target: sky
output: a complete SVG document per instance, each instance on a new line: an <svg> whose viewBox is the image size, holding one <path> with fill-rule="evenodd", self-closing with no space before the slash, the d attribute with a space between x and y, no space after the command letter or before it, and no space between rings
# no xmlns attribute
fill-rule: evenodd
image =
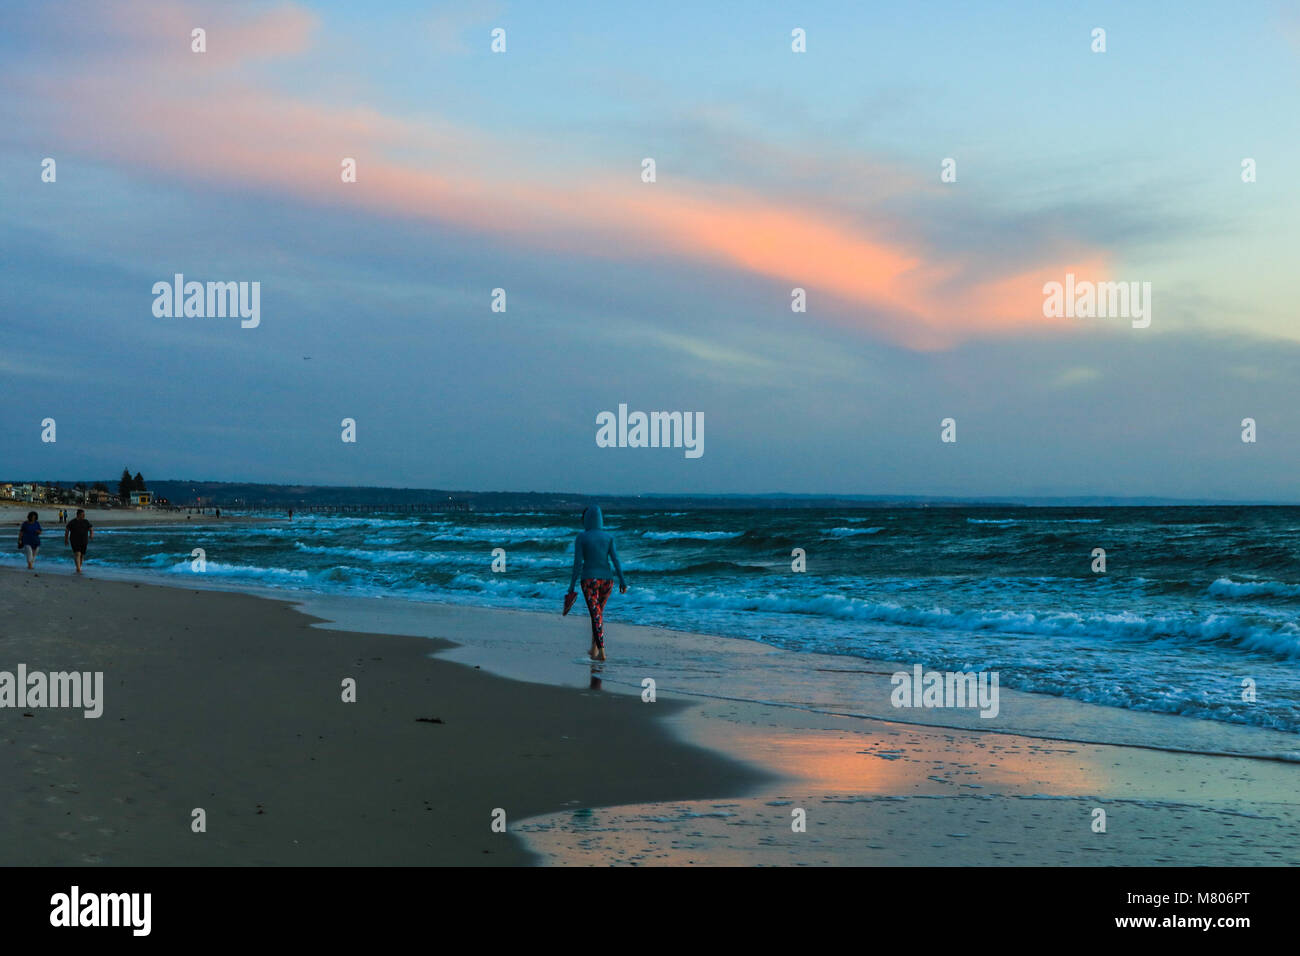
<svg viewBox="0 0 1300 956"><path fill-rule="evenodd" d="M1127 3L426 3L97 2L0 3L0 479L114 478L125 466L156 478L588 493L766 493L1148 496L1300 502L1300 318L1292 302L1300 242L1299 11L1289 4ZM259 282L260 324L245 329L236 317L156 316L153 287L179 273L188 281ZM705 450L598 446L596 416L619 408L702 415ZM1120 316L1045 316L1044 285L1075 281L1150 283L1150 325ZM356 182L343 182L343 159L356 160Z"/></svg>

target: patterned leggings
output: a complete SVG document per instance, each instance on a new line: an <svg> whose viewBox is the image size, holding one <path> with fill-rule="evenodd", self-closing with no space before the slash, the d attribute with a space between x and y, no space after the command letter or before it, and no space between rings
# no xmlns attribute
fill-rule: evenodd
<svg viewBox="0 0 1300 956"><path fill-rule="evenodd" d="M603 649L603 612L604 606L612 590L613 581L605 579L583 579L580 586L590 614L593 640L597 647Z"/></svg>

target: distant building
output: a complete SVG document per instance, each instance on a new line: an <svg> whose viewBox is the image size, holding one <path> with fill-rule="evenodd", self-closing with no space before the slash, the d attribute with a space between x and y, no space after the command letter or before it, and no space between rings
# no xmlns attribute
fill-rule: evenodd
<svg viewBox="0 0 1300 956"><path fill-rule="evenodd" d="M14 486L15 496L19 501L32 502L42 501L45 496L45 490L43 486L31 483L26 483Z"/></svg>
<svg viewBox="0 0 1300 956"><path fill-rule="evenodd" d="M146 507L150 505L152 499L150 491L132 491L130 494L130 505L137 508Z"/></svg>

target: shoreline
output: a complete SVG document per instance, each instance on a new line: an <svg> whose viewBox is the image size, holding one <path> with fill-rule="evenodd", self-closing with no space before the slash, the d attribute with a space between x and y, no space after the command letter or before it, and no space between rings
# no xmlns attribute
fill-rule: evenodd
<svg viewBox="0 0 1300 956"><path fill-rule="evenodd" d="M574 704L568 695L626 702L631 720L652 726L670 742L731 765L740 776L719 775L711 762L688 781L698 799L657 796L640 781L608 802L530 812L512 818L511 829L527 846L514 861L601 865L605 863L952 864L957 839L968 862L1109 865L1300 862L1300 813L1294 764L1262 754L1220 755L1186 747L1161 748L1140 740L1149 728L1172 726L1184 741L1234 736L1232 726L1189 718L1118 710L1056 698L1004 691L1005 727L951 713L943 724L817 709L814 695L839 680L860 690L889 672L855 668L817 668L816 655L790 652L757 642L610 622L611 662L597 669L580 653L586 621L530 611L264 589L265 595L248 596L226 581L204 584L199 593L269 601L304 614L302 630L323 638L414 640L411 651L463 674L478 668L513 686L545 689ZM1102 732L1111 739L1095 742L1025 732L1016 720L1036 722L1049 711L1061 726ZM718 693L717 681L739 679L764 690L803 694L797 703ZM1121 837L1091 831L1092 813L1100 807L1121 815L1131 829ZM793 834L783 808L798 805L817 817L805 835ZM643 678L654 675L660 687L653 718L638 698ZM610 769L593 757L572 769L598 787ZM950 844L923 844L914 833L959 833ZM793 665L817 675L815 684L788 681ZM515 732L533 723L511 699ZM195 593L179 581L140 587ZM1034 842L1050 832L1052 852ZM1271 733L1243 727L1243 739ZM893 826L896 837L881 843L877 838ZM299 647L313 653L310 636ZM121 586L136 587L123 572ZM1295 747L1291 734L1276 738Z"/></svg>
<svg viewBox="0 0 1300 956"><path fill-rule="evenodd" d="M1040 695L1003 692L1010 727L951 712L945 725L828 712L805 706L716 694L711 683L749 673L768 692L796 665L814 675L812 685L796 681L783 689L808 695L824 688L828 676L812 654L785 651L756 642L607 622L611 661L600 668L602 686L637 695L644 677L657 674L660 700L687 699L696 705L673 713L666 721L680 739L762 768L778 781L747 796L667 803L650 801L588 813L552 813L523 821L530 845L551 864L924 865L980 864L1173 865L1300 864L1300 765L1264 754L1213 756L1188 748L1155 748L1140 739L1153 727L1188 738L1230 736L1233 728L1193 718L1125 711ZM576 655L555 654L557 641L581 642L583 622L533 612L408 602L314 597L299 604L308 614L333 621L318 628L356 628L361 620L382 621L383 629L430 636L456 635L447 658L521 679L578 687L594 669ZM1057 726L1099 727L1116 739L1092 744L1015 730L1022 704L1035 724L1044 711L1056 711ZM490 621L511 621L505 647L483 635ZM1294 736L1241 728L1242 739L1268 737L1294 749ZM794 834L786 807L805 810L808 830ZM1110 831L1093 831L1098 809L1112 816ZM673 655L689 643L685 659Z"/></svg>
<svg viewBox="0 0 1300 956"><path fill-rule="evenodd" d="M1025 717L990 721L957 710L916 708L910 711L931 717L911 717L908 711L892 708L856 709L844 706L845 699L889 700L889 682L876 679L911 670L914 663L790 650L752 638L620 622L613 604L606 625L661 648L675 639L721 646L736 645L793 663L806 670L849 677L819 678L851 692L823 694L818 702L785 700L755 693L734 698L779 707L791 706L832 716L941 730L960 729L978 733L1009 733L1027 738L1064 743L1128 747L1162 752L1300 763L1300 735L1251 724L1218 721L1182 714L1121 708L1072 698L1007 688L1000 691ZM571 614L558 632L551 629L560 616L532 609L466 602L458 603L356 592L327 592L253 583L236 578L185 576L87 563L88 577L168 588L254 596L289 603L306 613L322 618L326 627L341 620L340 629L369 634L364 618L375 615L386 624L382 633L432 637L429 622L447 618L454 629L479 614L512 616L530 629L541 627L553 636L580 620L585 628L585 614ZM568 666L531 656L520 661L462 652L466 661L512 679L566 686ZM71 574L71 559L52 564L48 560L37 572ZM1080 725L1106 728L1107 733L1082 736L1069 732ZM678 694L711 698L719 694L679 686ZM1219 737L1239 742L1235 749L1210 744ZM463 642L443 637L454 645L444 657L457 660L455 648ZM858 677L875 686L864 696ZM7 567L22 570L20 557ZM281 519L255 519L275 523Z"/></svg>

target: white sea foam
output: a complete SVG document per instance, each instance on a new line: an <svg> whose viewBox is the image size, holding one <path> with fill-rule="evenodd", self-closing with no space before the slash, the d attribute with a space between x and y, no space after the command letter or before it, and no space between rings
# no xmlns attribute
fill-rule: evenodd
<svg viewBox="0 0 1300 956"><path fill-rule="evenodd" d="M664 532L644 531L639 533L640 537L649 540L671 540L680 539L713 540L732 539L741 537L745 532L741 531L680 531Z"/></svg>
<svg viewBox="0 0 1300 956"><path fill-rule="evenodd" d="M1254 597L1300 597L1300 585L1269 581L1255 581L1239 582L1226 578L1219 578L1212 583L1207 590L1208 593L1216 596L1236 599Z"/></svg>

